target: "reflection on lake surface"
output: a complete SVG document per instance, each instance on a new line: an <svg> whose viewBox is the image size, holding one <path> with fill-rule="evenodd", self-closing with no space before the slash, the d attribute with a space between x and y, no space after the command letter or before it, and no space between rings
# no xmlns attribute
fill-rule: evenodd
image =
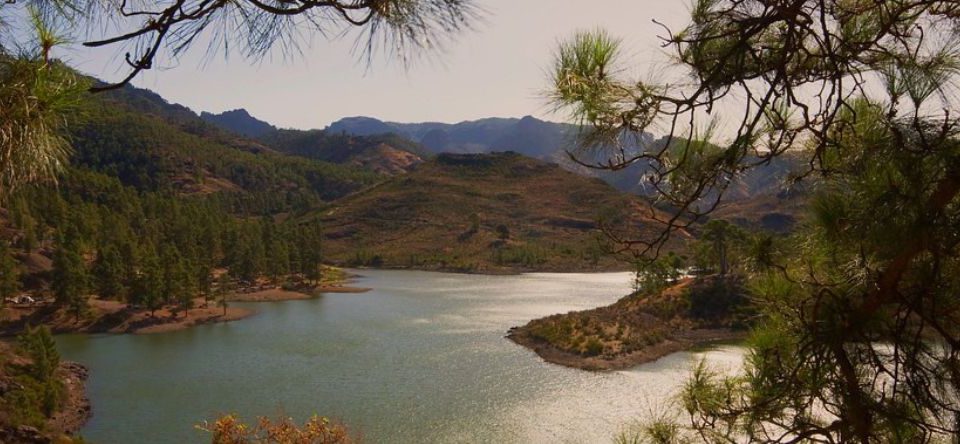
<svg viewBox="0 0 960 444"><path fill-rule="evenodd" d="M365 294L330 294L313 300L251 304L260 314L246 320L157 335L67 336L58 338L63 356L91 367L88 389L95 415L82 434L95 443L165 443L204 442L210 438L192 425L223 413L236 413L246 418L283 413L302 421L314 413L339 418L369 442L608 442L619 429L662 405L688 373L691 363L703 356L723 367L736 367L742 353L737 347L723 347L699 353L678 353L632 370L595 374L545 363L531 352L503 338L509 328L541 316L609 304L630 292L630 273L585 274L530 274L518 276L456 275L424 272L364 270L357 285L375 289Z"/></svg>

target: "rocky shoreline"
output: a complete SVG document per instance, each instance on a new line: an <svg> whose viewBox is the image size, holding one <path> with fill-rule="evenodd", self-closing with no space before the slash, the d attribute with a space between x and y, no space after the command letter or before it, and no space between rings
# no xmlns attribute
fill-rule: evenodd
<svg viewBox="0 0 960 444"><path fill-rule="evenodd" d="M48 428L70 435L75 435L87 422L92 416L92 407L89 399L86 394L86 382L89 376L89 371L87 367L75 362L65 362L60 365L66 394L64 403L60 410L48 422Z"/></svg>
<svg viewBox="0 0 960 444"><path fill-rule="evenodd" d="M0 426L0 443L48 444L55 443L69 443L74 442L73 438L91 418L93 413L90 401L86 394L86 384L89 374L87 367L75 362L61 362L57 374L63 384L64 393L60 409L47 419L42 429L28 425L16 425ZM10 379L0 378L0 399L9 392L17 389L16 382Z"/></svg>

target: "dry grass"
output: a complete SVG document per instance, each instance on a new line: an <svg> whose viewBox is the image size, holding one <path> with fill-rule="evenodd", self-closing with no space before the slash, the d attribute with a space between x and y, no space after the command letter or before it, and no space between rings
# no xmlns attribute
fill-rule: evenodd
<svg viewBox="0 0 960 444"><path fill-rule="evenodd" d="M491 155L445 155L421 165L415 171L339 201L319 216L326 230L325 256L336 263L357 266L400 267L477 272L488 272L528 270L567 271L628 269L626 265L604 254L598 243L601 234L597 227L597 220L607 212L625 213L624 223L639 235L652 233L660 227L647 216L645 203L638 198L620 193L599 180L586 178L564 170L557 166L517 155L495 154ZM509 234L505 240L501 234L503 226ZM474 213L478 224L474 227Z"/></svg>

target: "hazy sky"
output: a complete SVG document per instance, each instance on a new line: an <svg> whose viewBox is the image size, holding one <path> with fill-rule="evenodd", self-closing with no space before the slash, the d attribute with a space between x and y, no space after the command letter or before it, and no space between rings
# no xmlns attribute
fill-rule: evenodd
<svg viewBox="0 0 960 444"><path fill-rule="evenodd" d="M679 0L476 0L487 12L484 20L449 44L447 50L406 68L382 58L370 68L351 53L353 38L330 42L317 37L301 56L285 59L279 54L263 61L250 61L236 55L226 60L221 57L204 61L202 48L194 50L176 62L164 59L161 67L140 76L134 83L159 93L172 102L180 103L196 111L218 112L243 107L255 116L282 127L321 128L341 117L363 115L398 122L431 121L455 122L493 116L512 117L531 115L551 120L563 120L564 116L550 113L540 92L548 87L548 71L555 42L579 30L601 27L624 39L625 48L639 74L645 74L665 60L657 38L664 30L652 22L653 18L674 28L682 27L688 16L688 1ZM115 50L76 50L66 56L79 70L109 79L120 79Z"/></svg>

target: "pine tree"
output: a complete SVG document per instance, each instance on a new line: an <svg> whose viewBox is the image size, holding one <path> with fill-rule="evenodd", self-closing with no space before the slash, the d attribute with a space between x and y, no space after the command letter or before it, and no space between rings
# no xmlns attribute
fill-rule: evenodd
<svg viewBox="0 0 960 444"><path fill-rule="evenodd" d="M202 259L195 264L193 268L195 275L195 280L197 284L197 289L203 296L205 300L209 301L213 284L212 267L204 260Z"/></svg>
<svg viewBox="0 0 960 444"><path fill-rule="evenodd" d="M112 299L122 298L126 290L125 286L127 270L125 268L122 256L117 248L112 245L107 245L99 250L97 259L94 264L92 272L97 292L101 298Z"/></svg>
<svg viewBox="0 0 960 444"><path fill-rule="evenodd" d="M163 271L163 281L162 298L166 304L173 304L174 308L174 314L175 316L180 308L188 310L193 306L192 287L190 280L190 275L187 271L185 262L179 251L175 246L170 246L165 248L162 254L161 260Z"/></svg>
<svg viewBox="0 0 960 444"><path fill-rule="evenodd" d="M281 277L287 275L290 270L289 253L286 242L275 240L267 252L267 270L274 282L279 281Z"/></svg>
<svg viewBox="0 0 960 444"><path fill-rule="evenodd" d="M45 326L35 327L28 327L18 338L19 346L31 360L29 367L29 375L39 383L40 387L41 405L46 416L50 418L59 406L63 391L62 382L55 376L60 364L60 356L57 350L55 342L49 328Z"/></svg>
<svg viewBox="0 0 960 444"><path fill-rule="evenodd" d="M303 228L301 236L302 243L300 256L302 271L305 278L318 284L322 277L322 228L318 222L315 221Z"/></svg>
<svg viewBox="0 0 960 444"><path fill-rule="evenodd" d="M227 316L228 303L227 296L234 290L231 276L227 273L222 273L217 280L217 289L218 305L223 308L223 316Z"/></svg>
<svg viewBox="0 0 960 444"><path fill-rule="evenodd" d="M11 250L6 242L0 240L0 302L2 302L7 298L14 296L20 289L20 279L17 261L13 258Z"/></svg>
<svg viewBox="0 0 960 444"><path fill-rule="evenodd" d="M77 321L88 309L87 293L89 281L86 265L73 234L59 236L58 246L54 254L52 278L52 286L57 304L70 310Z"/></svg>
<svg viewBox="0 0 960 444"><path fill-rule="evenodd" d="M129 300L131 304L141 305L147 308L153 316L154 312L163 306L163 293L164 283L163 270L159 264L159 260L151 247L143 256L141 266L134 281Z"/></svg>
<svg viewBox="0 0 960 444"><path fill-rule="evenodd" d="M679 394L684 424L666 422L647 429L671 432L667 437L646 436L658 442L827 442L886 443L955 441L960 434L960 311L956 310L960 276L960 123L954 86L960 78L960 2L941 0L856 1L838 0L802 0L782 2L727 0L695 0L689 25L668 31L663 43L676 58L675 78L652 82L627 76L621 42L601 31L581 33L560 45L555 57L553 100L584 125L577 157L583 164L613 171L639 165L661 204L670 204L673 218L656 236L615 236L620 248L653 261L671 235L700 223L745 173L791 156L802 166L791 179L811 184L805 224L783 243L754 242L746 275L751 303L758 311L742 370L732 374L698 366ZM722 271L729 268L727 248L715 231L712 248ZM670 128L660 141L642 141L648 130Z"/></svg>

